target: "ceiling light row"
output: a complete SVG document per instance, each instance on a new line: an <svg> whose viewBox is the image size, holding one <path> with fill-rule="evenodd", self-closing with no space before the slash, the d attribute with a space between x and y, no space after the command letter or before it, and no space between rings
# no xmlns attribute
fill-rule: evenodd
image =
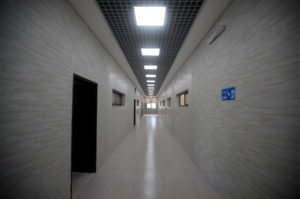
<svg viewBox="0 0 300 199"><path fill-rule="evenodd" d="M135 16L136 18L136 22L138 26L162 26L164 25L165 19L166 7L134 7ZM159 56L160 52L160 48L143 48L142 47L141 52L143 56ZM152 95L153 93L155 80L147 80L148 85L147 83L149 94ZM157 70L157 65L145 65L144 68L146 70ZM148 78L154 78L157 76L154 74L146 74L147 79Z"/></svg>

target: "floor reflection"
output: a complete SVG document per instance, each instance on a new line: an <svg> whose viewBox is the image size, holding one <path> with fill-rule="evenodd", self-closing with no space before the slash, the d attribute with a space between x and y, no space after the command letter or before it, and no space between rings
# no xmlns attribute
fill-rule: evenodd
<svg viewBox="0 0 300 199"><path fill-rule="evenodd" d="M160 116L156 115L148 115L143 117L140 123L135 128L133 132L129 134L103 165L97 174L89 175L85 178L81 176L76 183L73 190L73 198L80 199L105 199L109 198L118 199L141 199L145 198L154 199L182 199L186 198L191 199L197 199L201 198L210 199L219 199L218 195L209 185L201 174L196 166L182 149L167 128L159 121Z"/></svg>

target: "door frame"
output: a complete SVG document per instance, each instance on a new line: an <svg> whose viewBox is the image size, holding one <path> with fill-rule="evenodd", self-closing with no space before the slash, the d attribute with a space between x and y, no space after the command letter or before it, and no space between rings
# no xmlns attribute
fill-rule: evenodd
<svg viewBox="0 0 300 199"><path fill-rule="evenodd" d="M134 105L133 114L134 114L133 119L133 125L136 126L136 99L134 99L134 102L133 107Z"/></svg>
<svg viewBox="0 0 300 199"><path fill-rule="evenodd" d="M72 199L72 160L72 152L73 146L72 142L73 138L73 126L74 120L73 122L74 114L74 86L75 80L79 80L87 83L91 85L95 86L96 92L96 109L95 113L96 125L96 138L95 140L96 148L95 155L96 153L95 172L96 174L97 170L97 131L97 125L98 107L98 85L97 83L86 78L75 73L73 73L72 84L72 100L71 104L72 110L71 117L71 124L70 149L70 187L71 191L70 194L70 198Z"/></svg>

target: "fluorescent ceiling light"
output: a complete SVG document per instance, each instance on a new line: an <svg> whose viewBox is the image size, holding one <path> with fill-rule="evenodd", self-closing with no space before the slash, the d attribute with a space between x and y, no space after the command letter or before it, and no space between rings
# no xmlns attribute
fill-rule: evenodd
<svg viewBox="0 0 300 199"><path fill-rule="evenodd" d="M134 9L136 20L138 26L163 26L164 24L166 7L134 7Z"/></svg>
<svg viewBox="0 0 300 199"><path fill-rule="evenodd" d="M159 56L160 50L159 48L142 48L141 51L143 56Z"/></svg>
<svg viewBox="0 0 300 199"><path fill-rule="evenodd" d="M148 84L148 87L150 87L154 86L154 84Z"/></svg>
<svg viewBox="0 0 300 199"><path fill-rule="evenodd" d="M148 83L154 83L156 81L154 80L147 80Z"/></svg>
<svg viewBox="0 0 300 199"><path fill-rule="evenodd" d="M144 65L144 69L147 70L157 70L157 65Z"/></svg>
<svg viewBox="0 0 300 199"><path fill-rule="evenodd" d="M146 73L146 77L151 77L155 78L156 76L157 75L147 74Z"/></svg>

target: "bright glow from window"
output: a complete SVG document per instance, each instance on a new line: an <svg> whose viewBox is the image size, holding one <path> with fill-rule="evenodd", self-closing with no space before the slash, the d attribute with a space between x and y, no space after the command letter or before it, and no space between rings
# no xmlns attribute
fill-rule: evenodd
<svg viewBox="0 0 300 199"><path fill-rule="evenodd" d="M156 81L154 80L147 80L147 83L154 83Z"/></svg>
<svg viewBox="0 0 300 199"><path fill-rule="evenodd" d="M147 103L147 109L151 109L151 103Z"/></svg>
<svg viewBox="0 0 300 199"><path fill-rule="evenodd" d="M134 7L134 9L136 20L138 26L162 26L164 25L165 15L166 8L164 7Z"/></svg>
<svg viewBox="0 0 300 199"><path fill-rule="evenodd" d="M142 48L141 51L143 56L159 56L160 50L159 48Z"/></svg>
<svg viewBox="0 0 300 199"><path fill-rule="evenodd" d="M152 109L156 109L156 103L152 103Z"/></svg>
<svg viewBox="0 0 300 199"><path fill-rule="evenodd" d="M155 65L145 65L144 68L146 70L157 70L157 66Z"/></svg>
<svg viewBox="0 0 300 199"><path fill-rule="evenodd" d="M155 85L153 84L147 84L148 87L153 87Z"/></svg>
<svg viewBox="0 0 300 199"><path fill-rule="evenodd" d="M157 75L147 74L146 73L146 77L150 77L155 78L156 76Z"/></svg>

